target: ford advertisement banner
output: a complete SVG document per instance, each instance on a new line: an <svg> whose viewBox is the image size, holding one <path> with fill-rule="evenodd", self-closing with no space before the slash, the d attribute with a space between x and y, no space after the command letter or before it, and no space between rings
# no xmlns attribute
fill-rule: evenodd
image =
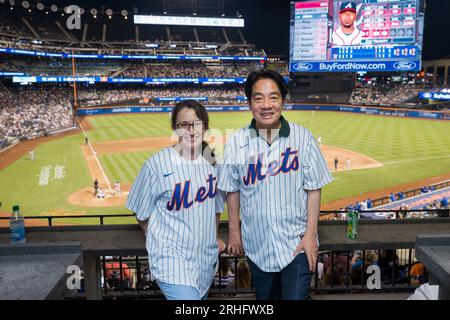
<svg viewBox="0 0 450 320"><path fill-rule="evenodd" d="M415 60L413 61L390 61L376 62L372 61L334 62L323 61L321 62L306 62L290 63L290 72L355 72L378 71L395 71L399 72L404 71L421 71L421 60Z"/></svg>
<svg viewBox="0 0 450 320"><path fill-rule="evenodd" d="M450 113L430 111L393 109L383 108L340 105L311 105L287 104L284 110L309 111L321 111L344 112L357 113L371 115L402 117L407 117L427 119L446 120L450 120ZM172 110L173 106L150 106L146 107L142 106L122 106L118 107L99 107L79 108L76 115L81 116L107 114L134 113L168 112ZM206 106L207 111L216 112L239 111L249 111L249 107L245 105L238 106L234 105L228 106Z"/></svg>

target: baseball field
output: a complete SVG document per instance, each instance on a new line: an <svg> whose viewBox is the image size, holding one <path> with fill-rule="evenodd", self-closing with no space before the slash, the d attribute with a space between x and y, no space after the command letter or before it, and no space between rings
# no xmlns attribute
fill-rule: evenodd
<svg viewBox="0 0 450 320"><path fill-rule="evenodd" d="M13 204L20 204L23 215L30 216L64 215L68 218L57 221L63 223L85 223L94 221L87 219L69 219L73 215L130 213L124 206L128 190L144 161L155 152L170 144L171 132L168 113L155 114L104 116L94 116L82 119L84 131L35 146L35 160L30 160L26 152L17 160L0 170L0 213L7 216ZM335 180L323 189L322 200L322 209L336 209L359 199L374 198L398 191L442 181L450 178L450 121L428 120L360 115L350 113L287 111L283 114L288 120L306 126L315 137L322 136L321 147ZM226 130L241 128L249 123L252 115L248 112L211 113L209 126L225 134ZM100 185L107 193L106 199L94 198L92 185L95 178L99 179ZM122 194L110 195L109 189L114 190L115 181L120 181ZM219 155L224 141L216 138L214 142ZM108 219L106 223L133 222L129 219ZM332 162L336 156L340 160L337 173ZM84 133L88 137L90 145L85 145ZM0 161L4 161L5 154L0 157ZM348 157L350 161L350 166L345 162ZM226 212L221 218L226 219Z"/></svg>

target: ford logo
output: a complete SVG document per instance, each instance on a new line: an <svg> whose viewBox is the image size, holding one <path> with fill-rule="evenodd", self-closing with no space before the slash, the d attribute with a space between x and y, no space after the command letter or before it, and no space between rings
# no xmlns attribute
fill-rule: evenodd
<svg viewBox="0 0 450 320"><path fill-rule="evenodd" d="M411 62L405 61L407 62L397 62L394 64L394 68L397 70L403 71L407 71L415 69L417 65L415 62Z"/></svg>
<svg viewBox="0 0 450 320"><path fill-rule="evenodd" d="M433 97L432 93L424 93L423 96L425 99L431 99Z"/></svg>
<svg viewBox="0 0 450 320"><path fill-rule="evenodd" d="M293 65L293 70L298 71L308 71L312 69L313 69L313 65L309 63L297 63Z"/></svg>

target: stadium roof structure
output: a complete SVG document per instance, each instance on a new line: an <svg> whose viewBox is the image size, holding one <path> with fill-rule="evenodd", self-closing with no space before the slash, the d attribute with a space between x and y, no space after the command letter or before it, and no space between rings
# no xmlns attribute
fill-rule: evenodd
<svg viewBox="0 0 450 320"><path fill-rule="evenodd" d="M12 7L8 2L0 3L0 47L5 47L19 49L33 49L37 51L64 52L69 53L73 48L77 53L116 54L194 54L233 56L266 56L265 51L256 49L254 45L247 42L240 27L230 27L155 25L147 25L135 24L133 17L137 12L136 8L117 11L103 7L99 9L93 8L89 11L84 9L77 11L66 11L62 8L49 8L45 7L41 10L36 7L23 8L19 3ZM164 0L162 10L167 13L170 8L170 1ZM191 12L190 14L194 19L197 14ZM220 19L223 15L215 16Z"/></svg>

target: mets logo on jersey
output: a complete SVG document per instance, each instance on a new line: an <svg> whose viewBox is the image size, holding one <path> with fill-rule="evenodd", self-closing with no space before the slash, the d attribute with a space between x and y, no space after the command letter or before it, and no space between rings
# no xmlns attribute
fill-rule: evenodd
<svg viewBox="0 0 450 320"><path fill-rule="evenodd" d="M167 209L170 211L178 211L183 208L189 209L195 202L202 203L209 198L214 198L217 193L217 178L210 174L206 182L208 183L208 187L202 186L198 189L194 198L189 202L189 197L191 185L191 181L189 180L182 183L177 183L174 188L173 193L171 200L167 202Z"/></svg>
<svg viewBox="0 0 450 320"><path fill-rule="evenodd" d="M281 163L277 160L272 161L268 164L267 169L265 173L262 172L262 169L264 161L264 154L262 153L258 155L258 159L255 164L256 159L252 158L248 166L247 171L247 175L243 177L243 181L244 185L255 184L257 180L260 181L264 180L268 176L275 176L281 173L288 173L291 171L299 171L299 166L298 151L288 147L281 155L282 158Z"/></svg>

